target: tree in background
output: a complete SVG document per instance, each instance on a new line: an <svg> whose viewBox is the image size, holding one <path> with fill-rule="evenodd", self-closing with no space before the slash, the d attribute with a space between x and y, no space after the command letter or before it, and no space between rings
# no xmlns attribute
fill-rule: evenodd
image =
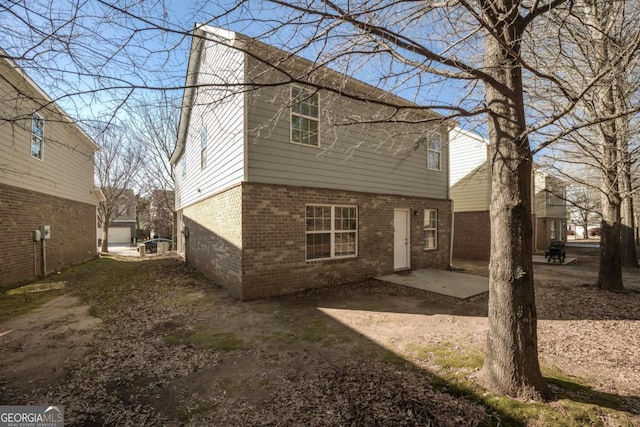
<svg viewBox="0 0 640 427"><path fill-rule="evenodd" d="M179 117L179 101L169 98L165 92L157 92L136 100L127 106L128 116L126 120L126 127L129 135L135 135L135 143L139 145L144 157L141 167L141 190L147 197L149 201L149 215L148 231L160 236L170 238L176 235L175 224L174 177L169 160L174 149L177 136L177 129Z"/></svg>
<svg viewBox="0 0 640 427"><path fill-rule="evenodd" d="M566 166L582 164L600 177L599 183L601 223L600 266L597 284L601 289L622 290L622 254L628 266L638 266L633 239L633 226L632 198L634 190L630 170L633 159L637 157L637 144L632 144L632 116L638 112L637 97L639 87L637 51L640 44L640 8L622 0L607 1L599 0L576 0L570 3L553 19L545 22L546 27L538 28L542 32L558 32L560 36L543 40L538 45L538 64L563 70L563 89L570 88L571 92L582 94L575 100L576 108L556 122L555 126L559 129L557 136L540 145L539 150L560 138L564 144L554 145L554 152L548 158L559 159L564 163L556 167L564 176L580 183L580 176L573 176ZM540 112L561 109L563 105L557 105L554 98L565 94L548 85L534 86L540 107ZM625 215L621 214L623 206L627 209Z"/></svg>
<svg viewBox="0 0 640 427"><path fill-rule="evenodd" d="M134 206L136 199L134 190L139 182L139 170L143 160L139 145L128 145L121 132L117 130L110 130L103 133L96 139L101 148L95 158L95 176L97 184L103 191L105 198L98 206L98 218L99 226L103 228L101 252L108 252L108 235L110 223L118 217L124 214Z"/></svg>
<svg viewBox="0 0 640 427"><path fill-rule="evenodd" d="M568 187L566 199L569 206L569 214L572 222L583 227L584 232L583 239L589 239L588 228L590 224L600 223L600 193L598 189L588 185L584 184L573 183Z"/></svg>

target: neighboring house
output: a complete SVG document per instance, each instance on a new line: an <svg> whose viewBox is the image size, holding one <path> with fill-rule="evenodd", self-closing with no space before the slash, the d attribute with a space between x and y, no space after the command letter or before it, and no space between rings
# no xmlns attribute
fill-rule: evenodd
<svg viewBox="0 0 640 427"><path fill-rule="evenodd" d="M136 235L137 224L136 219L136 200L134 190L130 189L125 189L119 197L116 205L111 209L115 216L109 223L108 232L108 243L111 245L130 245L134 243L134 239ZM97 235L100 241L103 237L103 233L102 220L99 214ZM103 192L108 195L112 190L104 187ZM116 194L121 190L116 190Z"/></svg>
<svg viewBox="0 0 640 427"><path fill-rule="evenodd" d="M270 83L282 81L282 74L265 64L280 64L289 74L341 86L342 93L377 97L415 105L324 67L305 75L315 65L239 34L209 27L200 27L192 43L176 149L171 159L176 178L176 207L178 222L178 250L184 253L185 260L243 300L356 281L393 271L426 267L449 268L451 211L448 190L448 129L439 116L422 111L420 118L436 120L422 125L390 124L330 125L354 118L381 117L392 112L381 107L298 84L269 85L244 91L230 85L253 81Z"/></svg>
<svg viewBox="0 0 640 427"><path fill-rule="evenodd" d="M156 238L158 237L171 239L173 237L174 223L174 217L175 195L174 191L168 190L152 190L149 202L149 218L150 238Z"/></svg>
<svg viewBox="0 0 640 427"><path fill-rule="evenodd" d="M0 57L0 230L3 234L0 249L0 286L28 281L71 264L80 262L96 255L95 234L96 207L103 194L94 187L94 152L100 148L89 137L14 61ZM49 238L44 241L37 239L33 231L49 225Z"/></svg>
<svg viewBox="0 0 640 427"><path fill-rule="evenodd" d="M454 218L453 257L463 259L488 260L490 253L491 233L489 212L491 200L491 168L488 158L488 141L479 135L457 128L450 132L450 196L453 202ZM550 240L566 240L566 203L564 199L564 184L560 180L537 170L534 165L532 184L532 218L534 234L533 239L534 250L543 250L548 247Z"/></svg>
<svg viewBox="0 0 640 427"><path fill-rule="evenodd" d="M536 222L535 233L536 248L540 250L547 248L551 240L556 240L567 241L567 214L566 191L566 183L562 180L540 171L536 171L534 176L535 184L535 208Z"/></svg>

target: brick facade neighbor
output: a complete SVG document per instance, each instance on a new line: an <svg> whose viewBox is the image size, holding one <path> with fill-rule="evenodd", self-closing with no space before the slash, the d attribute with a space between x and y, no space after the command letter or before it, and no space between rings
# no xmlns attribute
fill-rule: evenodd
<svg viewBox="0 0 640 427"><path fill-rule="evenodd" d="M323 287L357 281L394 271L393 222L394 208L410 209L410 263L412 268L449 268L451 205L447 200L291 186L251 183L244 183L184 209L184 223L189 229L185 253L186 260L207 276L227 288L238 298L249 299L292 293L310 288ZM346 205L358 207L358 256L349 258L312 261L306 261L305 208L307 204ZM438 243L436 249L424 250L424 209L438 209Z"/></svg>
<svg viewBox="0 0 640 427"><path fill-rule="evenodd" d="M465 259L487 261L489 260L491 239L490 218L489 211L478 211L474 212L456 212L454 215L454 232L453 255L454 259Z"/></svg>
<svg viewBox="0 0 640 427"><path fill-rule="evenodd" d="M0 247L0 286L30 281L42 275L42 242L35 242L35 261L34 257L34 243L32 239L32 231L38 229L42 225L51 225L51 238L46 241L46 259L47 273L51 273L69 265L87 260L96 255L95 217L96 213L95 205L87 204L44 194L11 186L0 184L0 230L3 230L3 243Z"/></svg>

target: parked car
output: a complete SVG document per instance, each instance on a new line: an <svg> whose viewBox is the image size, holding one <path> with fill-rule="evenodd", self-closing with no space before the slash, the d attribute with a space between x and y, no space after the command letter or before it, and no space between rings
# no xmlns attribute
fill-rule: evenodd
<svg viewBox="0 0 640 427"><path fill-rule="evenodd" d="M173 250L173 242L169 239L161 238L157 238L155 239L151 239L144 242L143 243L145 246L145 252L148 253L156 253L158 248L158 243L161 242L165 242L169 243L169 250Z"/></svg>
<svg viewBox="0 0 640 427"><path fill-rule="evenodd" d="M589 235L592 236L600 236L601 234L601 229L598 227L594 227L589 230Z"/></svg>

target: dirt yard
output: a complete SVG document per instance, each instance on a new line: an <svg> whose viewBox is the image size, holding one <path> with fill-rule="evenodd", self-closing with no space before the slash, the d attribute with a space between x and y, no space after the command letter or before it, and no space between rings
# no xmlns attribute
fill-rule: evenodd
<svg viewBox="0 0 640 427"><path fill-rule="evenodd" d="M474 381L482 364L482 351L486 332L487 294L461 300L372 280L336 288L311 291L292 296L252 302L239 302L175 258L136 261L105 258L72 268L46 281L63 293L40 308L0 324L0 404L65 404L67 425L119 425L352 426L581 425L640 426L640 292L614 294L594 289L597 263L593 256L580 254L576 265L535 265L539 325L539 347L543 371L558 399L545 404L518 401L488 394ZM487 275L485 264L456 262L456 267L470 273ZM640 290L640 273L625 271L625 285L630 289Z"/></svg>

